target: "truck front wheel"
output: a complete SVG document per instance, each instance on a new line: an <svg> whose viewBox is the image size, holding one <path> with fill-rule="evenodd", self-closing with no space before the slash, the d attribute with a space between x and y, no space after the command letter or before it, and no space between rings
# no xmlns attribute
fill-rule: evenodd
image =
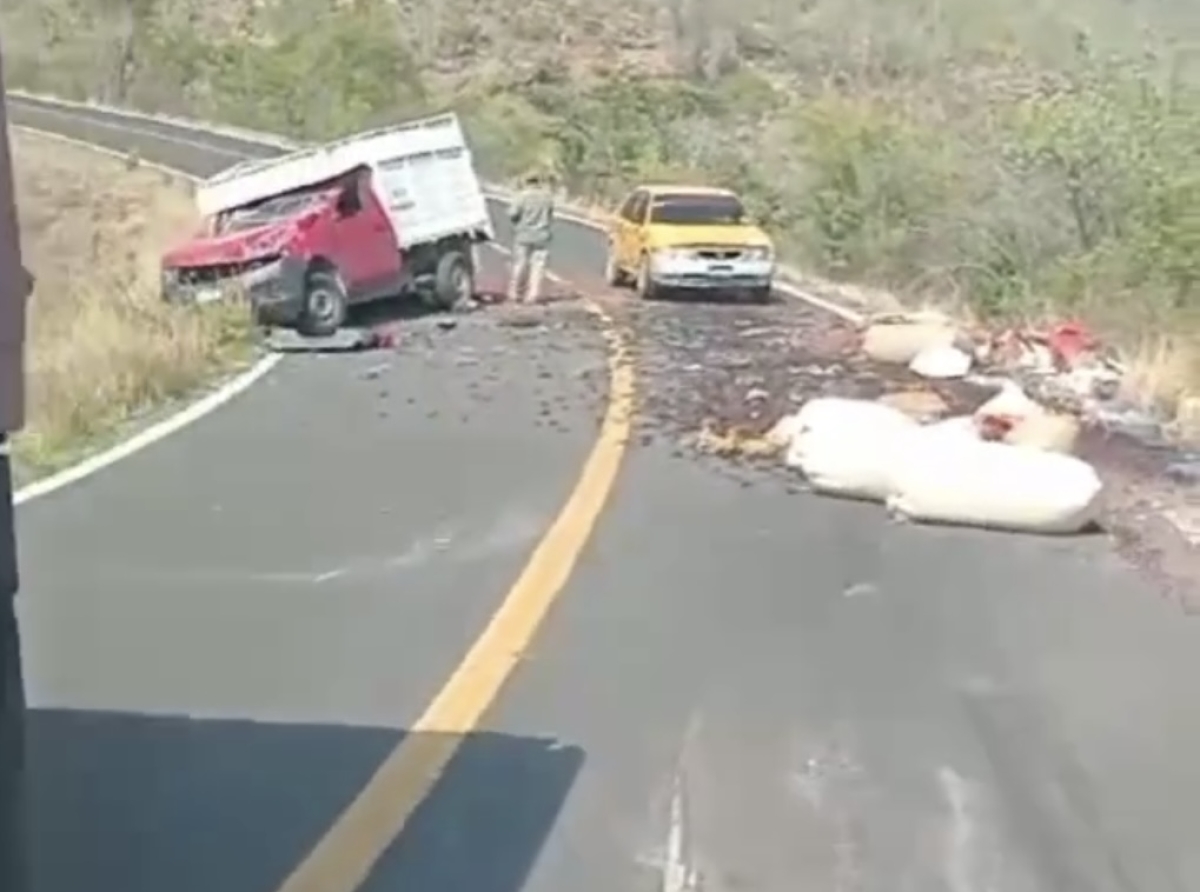
<svg viewBox="0 0 1200 892"><path fill-rule="evenodd" d="M336 275L326 271L315 271L309 274L306 284L303 310L300 317L298 328L302 334L314 337L326 337L335 334L346 320L348 301L344 287Z"/></svg>
<svg viewBox="0 0 1200 892"><path fill-rule="evenodd" d="M434 280L434 297L437 306L442 309L452 309L461 303L473 299L475 290L474 271L469 257L461 251L449 250L438 259Z"/></svg>

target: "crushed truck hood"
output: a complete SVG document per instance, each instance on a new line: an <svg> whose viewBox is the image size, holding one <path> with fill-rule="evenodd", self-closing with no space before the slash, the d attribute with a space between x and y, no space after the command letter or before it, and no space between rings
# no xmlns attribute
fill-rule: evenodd
<svg viewBox="0 0 1200 892"><path fill-rule="evenodd" d="M182 268L246 263L280 253L295 233L295 220L289 219L217 236L199 236L165 253L163 257L163 266L169 268Z"/></svg>

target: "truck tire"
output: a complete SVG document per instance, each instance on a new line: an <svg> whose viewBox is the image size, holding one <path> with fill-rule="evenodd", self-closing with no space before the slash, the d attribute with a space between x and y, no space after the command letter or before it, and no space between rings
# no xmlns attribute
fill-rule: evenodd
<svg viewBox="0 0 1200 892"><path fill-rule="evenodd" d="M348 309L348 302L345 289L337 275L327 271L314 271L309 274L306 284L303 309L299 321L298 328L301 334L313 337L326 337L335 334L345 321Z"/></svg>
<svg viewBox="0 0 1200 892"><path fill-rule="evenodd" d="M433 294L435 304L439 309L451 310L461 302L472 300L475 292L474 272L469 256L458 250L449 250L439 258L435 273Z"/></svg>

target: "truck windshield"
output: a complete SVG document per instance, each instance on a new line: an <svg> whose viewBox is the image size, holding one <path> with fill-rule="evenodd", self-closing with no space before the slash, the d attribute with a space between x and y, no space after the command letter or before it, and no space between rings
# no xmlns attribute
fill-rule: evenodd
<svg viewBox="0 0 1200 892"><path fill-rule="evenodd" d="M650 219L652 223L672 225L737 225L743 223L746 216L744 207L737 197L730 195L710 195L668 194L656 198L651 208Z"/></svg>
<svg viewBox="0 0 1200 892"><path fill-rule="evenodd" d="M326 193L326 189L294 193L273 197L245 207L233 209L223 214L218 228L221 233L231 232L264 225L282 219L286 219L319 203Z"/></svg>

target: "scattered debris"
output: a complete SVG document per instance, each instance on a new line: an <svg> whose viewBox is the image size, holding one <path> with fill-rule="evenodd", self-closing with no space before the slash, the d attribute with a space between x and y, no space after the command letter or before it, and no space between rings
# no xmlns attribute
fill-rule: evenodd
<svg viewBox="0 0 1200 892"><path fill-rule="evenodd" d="M1190 455L1182 460L1170 464L1166 470L1166 474L1174 481L1191 485L1200 484L1200 455Z"/></svg>
<svg viewBox="0 0 1200 892"><path fill-rule="evenodd" d="M774 437L737 425L722 426L712 419L707 419L699 430L691 439L691 445L700 452L721 457L740 457L754 459L777 457L787 445Z"/></svg>
<svg viewBox="0 0 1200 892"><path fill-rule="evenodd" d="M879 593L880 589L876 584L863 582L850 585L842 592L844 598L853 598L874 595Z"/></svg>
<svg viewBox="0 0 1200 892"><path fill-rule="evenodd" d="M525 309L524 311L514 310L501 315L497 320L497 324L504 327L517 328L535 328L544 325L545 321L544 316L541 312Z"/></svg>
<svg viewBox="0 0 1200 892"><path fill-rule="evenodd" d="M948 402L934 390L906 390L884 394L877 401L895 409L920 422L934 421L945 416L949 410Z"/></svg>
<svg viewBox="0 0 1200 892"><path fill-rule="evenodd" d="M309 337L291 329L274 328L269 331L265 339L266 348L276 352L335 353L395 349L398 341L397 333L388 329L346 327L331 335L323 337Z"/></svg>

